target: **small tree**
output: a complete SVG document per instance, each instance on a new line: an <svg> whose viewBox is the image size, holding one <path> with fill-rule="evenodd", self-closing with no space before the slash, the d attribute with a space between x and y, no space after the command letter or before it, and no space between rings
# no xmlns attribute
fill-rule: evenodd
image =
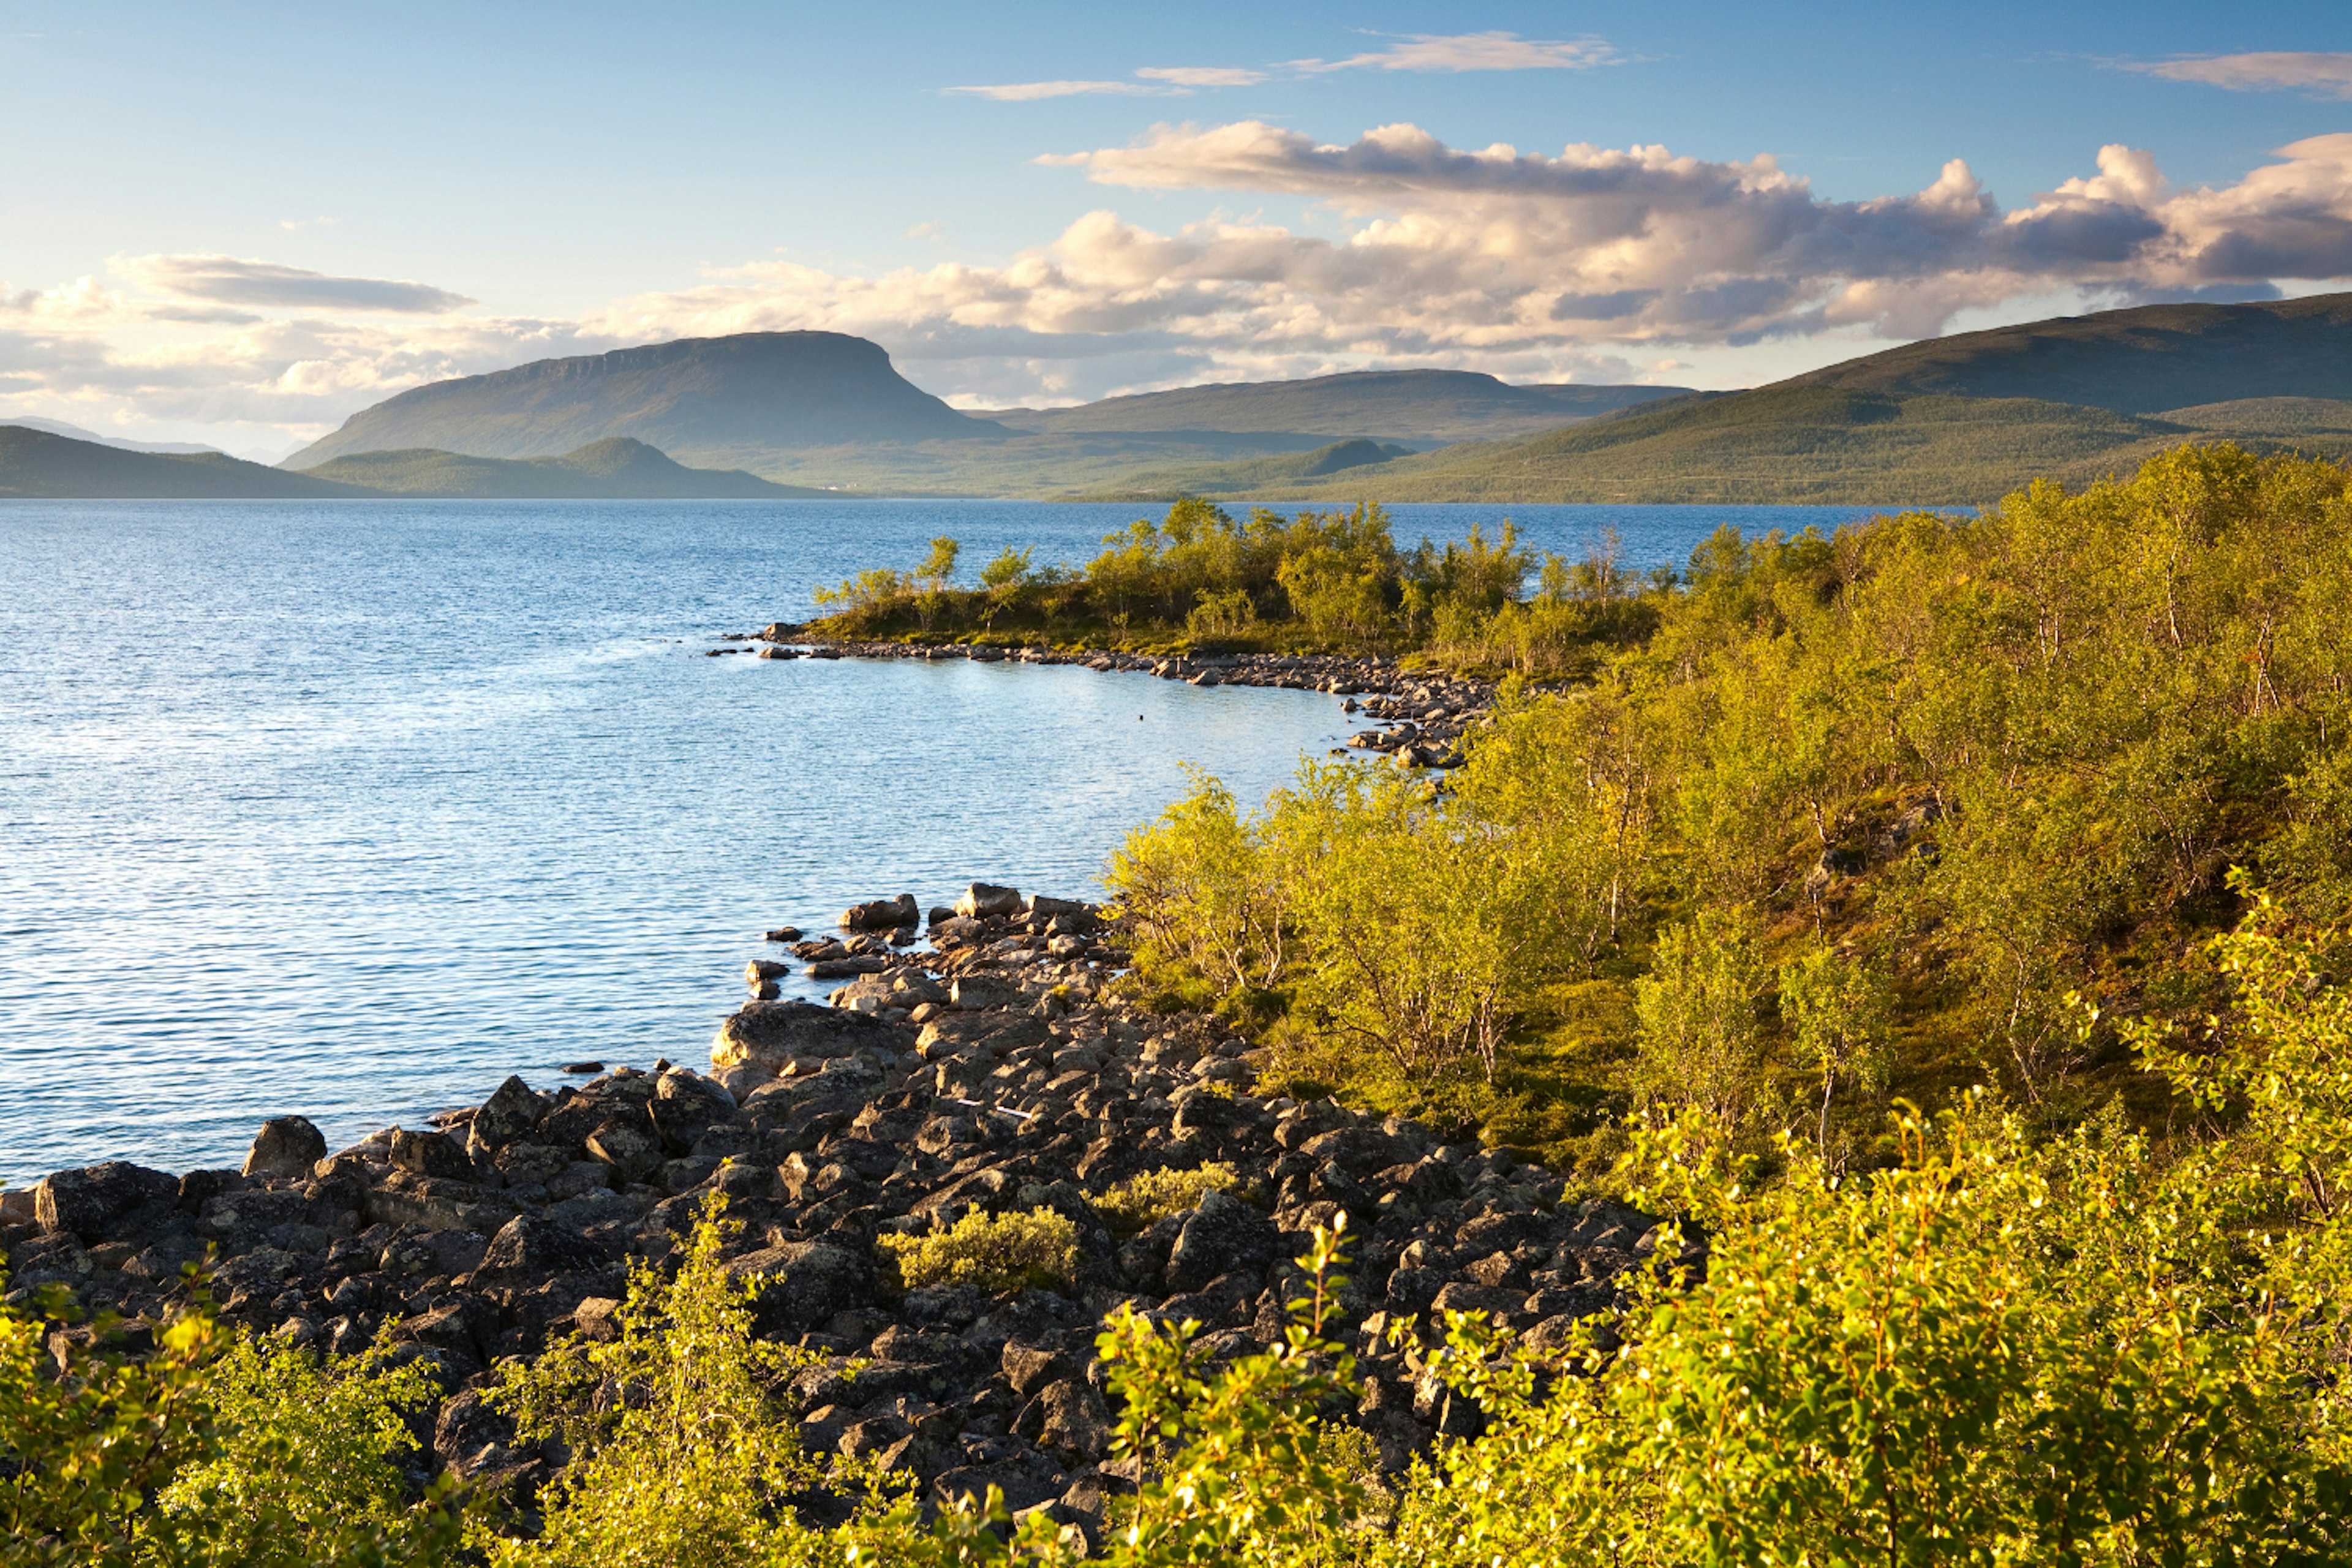
<svg viewBox="0 0 2352 1568"><path fill-rule="evenodd" d="M1791 1031L1791 1044L1798 1065L1821 1074L1821 1095L1815 1133L1816 1148L1827 1159L1831 1100L1839 1085L1871 1093L1885 1089L1890 1071L1891 1001L1884 974L1864 963L1843 958L1826 946L1820 946L1779 972L1780 1009Z"/></svg>
<svg viewBox="0 0 2352 1568"><path fill-rule="evenodd" d="M1660 934L1651 973L1636 982L1636 1007L1641 1027L1639 1089L1653 1116L1693 1107L1727 1140L1737 1137L1752 1119L1762 1077L1763 1040L1757 1012L1761 981L1750 943L1741 928L1710 911Z"/></svg>

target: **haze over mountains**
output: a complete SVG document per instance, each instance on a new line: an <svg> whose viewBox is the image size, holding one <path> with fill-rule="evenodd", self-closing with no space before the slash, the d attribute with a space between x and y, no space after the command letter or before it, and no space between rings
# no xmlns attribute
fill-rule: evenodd
<svg viewBox="0 0 2352 1568"><path fill-rule="evenodd" d="M745 473L686 468L646 445L621 437L599 441L563 456L517 460L474 458L429 449L369 453L334 460L307 473L289 472L210 451L163 455L121 448L14 424L0 426L0 498L158 500L566 499L790 499L831 493L777 485Z"/></svg>
<svg viewBox="0 0 2352 1568"><path fill-rule="evenodd" d="M2083 483L2192 437L2352 456L2352 293L2241 305L2157 305L1980 331L1903 346L1746 392L1704 395L1675 387L1508 384L1477 373L1430 369L1352 373L1290 382L1211 384L1103 400L1074 408L960 412L901 377L878 344L831 332L751 333L550 361L418 387L374 405L271 471L211 452L163 457L68 440L79 453L19 439L0 445L0 494L769 497L849 493L1159 500L1184 493L1238 500L1979 503L2042 474Z"/></svg>

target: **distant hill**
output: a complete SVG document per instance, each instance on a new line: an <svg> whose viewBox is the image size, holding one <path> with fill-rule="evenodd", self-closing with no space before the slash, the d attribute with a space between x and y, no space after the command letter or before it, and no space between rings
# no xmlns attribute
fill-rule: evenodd
<svg viewBox="0 0 2352 1568"><path fill-rule="evenodd" d="M137 452L14 425L0 426L0 497L62 499L313 499L364 496L372 492L310 476L290 473L215 453L157 454Z"/></svg>
<svg viewBox="0 0 2352 1568"><path fill-rule="evenodd" d="M629 437L609 437L559 457L516 459L487 458L427 448L364 453L335 458L304 471L308 476L386 493L422 497L502 499L777 499L834 496L830 490L775 484L738 469L716 470L682 467L654 447Z"/></svg>
<svg viewBox="0 0 2352 1568"><path fill-rule="evenodd" d="M38 417L17 416L0 419L0 425L11 425L123 450L161 454L199 454L219 451L216 447L202 444L164 442L144 442L108 437L65 422Z"/></svg>
<svg viewBox="0 0 2352 1568"><path fill-rule="evenodd" d="M1353 438L1305 452L1201 467L1140 470L1116 485L1091 493L1087 500L1165 501L1181 496L1255 492L1345 473L1352 483L1376 483L1378 479L1363 471L1415 454L1407 447Z"/></svg>
<svg viewBox="0 0 2352 1568"><path fill-rule="evenodd" d="M1780 384L1875 393L1919 393L1979 397L2025 397L2140 414L2231 401L2283 398L2352 399L2352 292L2231 305L2153 305L1958 334L1906 345L1805 374Z"/></svg>
<svg viewBox="0 0 2352 1568"><path fill-rule="evenodd" d="M2148 416L2039 400L1881 394L1786 384L1654 410L1640 409L1520 441L1463 445L1333 477L1257 486L1223 486L1208 472L1183 491L1232 500L1430 501L1923 505L1982 505L2040 476L2080 483L2132 468L2149 454L2186 440L2234 439L2261 450L2287 445L2327 456L2352 456L2352 405L2331 413L2227 405Z"/></svg>
<svg viewBox="0 0 2352 1568"><path fill-rule="evenodd" d="M205 500L445 498L526 499L776 499L836 496L836 492L776 485L739 471L717 471L682 467L650 447L624 438L601 441L559 458L521 460L486 459L426 449L340 458L309 472L290 472L209 452L168 455L139 453L15 426L0 426L0 498Z"/></svg>
<svg viewBox="0 0 2352 1568"><path fill-rule="evenodd" d="M992 411L987 416L1012 428L1046 434L1195 431L1267 432L1364 438L1423 446L1534 433L1688 390L1675 387L1566 384L1510 385L1488 374L1454 370L1417 369L1349 373L1291 381L1210 384L1110 398L1070 408Z"/></svg>
<svg viewBox="0 0 2352 1568"><path fill-rule="evenodd" d="M797 331L687 340L590 356L555 359L411 389L354 415L341 429L289 458L280 466L307 470L331 458L365 452L432 448L478 457L522 458L568 453L604 438L626 436L688 461L702 455L858 443L900 443L1006 436L1003 427L963 415L899 376L878 344L844 334Z"/></svg>

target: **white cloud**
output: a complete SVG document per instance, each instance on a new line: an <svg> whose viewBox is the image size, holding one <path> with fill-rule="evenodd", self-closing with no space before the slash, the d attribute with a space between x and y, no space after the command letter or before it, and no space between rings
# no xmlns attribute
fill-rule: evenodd
<svg viewBox="0 0 2352 1568"><path fill-rule="evenodd" d="M1184 89L1171 86L1157 86L1137 81L1074 79L1006 84L950 87L942 90L948 94L975 96L1001 101L1027 101L1087 95L1146 96L1181 96Z"/></svg>
<svg viewBox="0 0 2352 1568"><path fill-rule="evenodd" d="M1051 160L1109 188L1252 193L1302 200L1317 216L1313 231L1262 217L1220 216L1170 230L1139 225L1106 205L997 266L950 261L861 276L775 259L712 271L692 288L630 296L572 320L433 315L338 319L383 305L369 279L346 306L319 306L267 264L157 258L47 289L0 288L0 409L71 418L263 424L312 432L407 385L543 358L687 336L801 328L851 332L882 342L921 385L972 402L1059 400L1206 379L1255 379L1402 363L1479 368L1515 379L1685 378L1692 361L1753 366L1824 334L1850 343L1928 336L1954 321L2058 301L2072 311L2162 299L2269 297L2280 281L2352 279L2352 132L2299 141L2233 183L2177 186L2148 151L2107 145L2089 171L2006 211L1957 158L1912 193L1833 202L1766 157L1726 162L1675 155L1664 147L1454 148L1413 125L1385 125L1337 146L1256 121L1161 128L1136 142ZM291 318L232 302L246 288L300 302Z"/></svg>
<svg viewBox="0 0 2352 1568"><path fill-rule="evenodd" d="M1298 69L1317 73L1355 68L1448 73L1534 69L1581 69L1619 62L1622 57L1604 41L1591 37L1570 40L1530 40L1503 30L1457 35L1408 35L1390 47L1334 60L1309 59L1291 62Z"/></svg>
<svg viewBox="0 0 2352 1568"><path fill-rule="evenodd" d="M2321 97L2352 99L2352 52L2253 52L2230 55L2183 58L2156 62L2119 62L2125 68L2181 81L2196 82L2238 90L2294 89Z"/></svg>
<svg viewBox="0 0 2352 1568"><path fill-rule="evenodd" d="M1244 87L1257 84L1266 79L1266 72L1243 68L1143 68L1133 73L1139 78L1165 82L1186 88Z"/></svg>
<svg viewBox="0 0 2352 1568"><path fill-rule="evenodd" d="M414 314L442 314L475 304L475 300L448 290L414 281L337 277L263 261L213 255L152 255L118 259L114 268L152 289L181 297L255 308L283 308Z"/></svg>

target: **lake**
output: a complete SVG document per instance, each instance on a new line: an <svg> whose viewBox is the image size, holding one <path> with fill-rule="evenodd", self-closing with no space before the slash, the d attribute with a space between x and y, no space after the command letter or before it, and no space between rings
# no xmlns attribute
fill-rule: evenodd
<svg viewBox="0 0 2352 1568"><path fill-rule="evenodd" d="M978 878L1067 896L1094 893L1106 853L1183 789L1189 762L1255 800L1345 731L1337 698L1021 665L705 658L717 635L809 615L811 587L877 563L912 566L936 533L961 539L967 577L1005 544L1037 546L1035 562L1084 560L1137 506L951 501L125 503L0 501L0 1181L116 1157L175 1170L236 1162L265 1116L308 1114L338 1147L377 1127L478 1100L512 1070L544 1087L566 1060L699 1065L768 927L827 928L849 901L911 890L927 908ZM1514 519L1533 547L1577 554L1613 526L1629 566L1675 563L1726 520L1752 531L1866 516L1859 508L1407 506L1392 510L1401 542Z"/></svg>

